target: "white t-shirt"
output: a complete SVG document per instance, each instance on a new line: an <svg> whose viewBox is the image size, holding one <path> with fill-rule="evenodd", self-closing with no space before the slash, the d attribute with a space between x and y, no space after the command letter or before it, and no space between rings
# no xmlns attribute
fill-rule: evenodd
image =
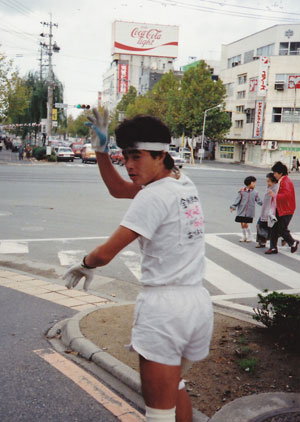
<svg viewBox="0 0 300 422"><path fill-rule="evenodd" d="M130 229L140 235L138 239L141 251L141 283L148 286L169 285L202 285L205 267L204 222L202 209L196 188L192 181L186 176L182 174L179 180L169 177L163 178L148 185L136 195L122 221L121 225Z"/></svg>

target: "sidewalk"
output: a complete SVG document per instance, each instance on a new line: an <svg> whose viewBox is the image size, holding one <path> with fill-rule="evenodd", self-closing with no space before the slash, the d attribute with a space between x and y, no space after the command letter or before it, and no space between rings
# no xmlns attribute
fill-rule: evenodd
<svg viewBox="0 0 300 422"><path fill-rule="evenodd" d="M71 318L60 322L50 329L46 337L50 340L61 336L61 340L67 349L75 351L82 357L95 364L125 384L136 393L141 393L140 378L138 372L133 369L111 355L105 350L100 348L82 334L80 324L84 318L86 325L93 325L93 322L104 309L108 310L126 305L133 307L131 303L124 302L120 303L109 302L106 298L102 298L88 294L79 290L68 290L63 286L63 282L60 284L28 274L0 268L0 285L10 288L70 307L78 312ZM206 415L194 409L194 422L261 422L300 421L300 394L296 393L275 392L250 395L231 401L220 409L215 415L210 418ZM253 322L247 315L215 308L215 312L227 315L240 321ZM124 319L129 319L125 308ZM118 337L112 339L118 342Z"/></svg>

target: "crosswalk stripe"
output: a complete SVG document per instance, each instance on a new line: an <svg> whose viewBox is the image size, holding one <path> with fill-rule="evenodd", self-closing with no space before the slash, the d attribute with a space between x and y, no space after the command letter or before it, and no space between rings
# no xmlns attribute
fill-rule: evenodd
<svg viewBox="0 0 300 422"><path fill-rule="evenodd" d="M3 240L5 241L0 241L0 253L3 254L25 254L29 252L28 247L28 245L26 241L13 241L9 240L7 241Z"/></svg>
<svg viewBox="0 0 300 422"><path fill-rule="evenodd" d="M247 249L233 243L221 237L207 233L205 242L230 256L243 262L257 271L261 271L266 275L282 283L283 284L292 288L300 288L300 278L299 273L284 266L272 260L262 256Z"/></svg>
<svg viewBox="0 0 300 422"><path fill-rule="evenodd" d="M251 284L246 282L240 278L236 276L231 272L225 269L214 262L207 258L206 259L206 268L205 279L210 283L226 294L245 293L257 295L260 291Z"/></svg>
<svg viewBox="0 0 300 422"><path fill-rule="evenodd" d="M62 251L59 251L58 253L58 257L62 266L70 266L75 264L81 261L83 259L82 258L86 252L85 250L66 250Z"/></svg>

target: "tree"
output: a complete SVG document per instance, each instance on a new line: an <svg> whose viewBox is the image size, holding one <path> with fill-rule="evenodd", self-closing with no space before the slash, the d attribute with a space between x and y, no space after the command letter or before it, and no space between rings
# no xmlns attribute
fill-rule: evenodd
<svg viewBox="0 0 300 422"><path fill-rule="evenodd" d="M7 91L6 98L7 104L5 114L5 121L8 123L21 123L23 115L24 117L29 109L30 89L26 85L25 81L19 76L17 72L14 72L10 78L7 83Z"/></svg>
<svg viewBox="0 0 300 422"><path fill-rule="evenodd" d="M181 83L180 96L180 123L184 129L184 133L188 136L196 136L201 134L203 124L204 112L208 109L225 102L226 90L221 80L216 81L212 81L209 67L202 59L197 66L189 69L185 72ZM230 129L230 122L227 114L217 109L210 112L207 116L205 132L208 137L221 137Z"/></svg>
<svg viewBox="0 0 300 422"><path fill-rule="evenodd" d="M7 111L8 103L8 91L9 87L8 82L9 84L9 78L12 71L12 61L7 59L5 55L0 53L0 122L5 116Z"/></svg>

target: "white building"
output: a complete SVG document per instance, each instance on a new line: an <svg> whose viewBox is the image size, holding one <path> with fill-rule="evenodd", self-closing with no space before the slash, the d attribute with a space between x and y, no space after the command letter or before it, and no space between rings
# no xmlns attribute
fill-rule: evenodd
<svg viewBox="0 0 300 422"><path fill-rule="evenodd" d="M114 21L112 29L112 61L110 69L103 76L103 82L102 103L109 111L113 110L131 85L135 87L139 93L144 92L144 85L149 85L149 82L141 82L144 73L165 73L173 69L173 63L178 53L178 26L147 24L130 22Z"/></svg>
<svg viewBox="0 0 300 422"><path fill-rule="evenodd" d="M232 127L224 142L216 145L216 160L242 162L255 165L270 165L279 160L290 166L292 156L296 155L300 160L300 24L288 25L284 24L271 27L222 47L221 69L220 76L227 89L226 109L231 113Z"/></svg>

